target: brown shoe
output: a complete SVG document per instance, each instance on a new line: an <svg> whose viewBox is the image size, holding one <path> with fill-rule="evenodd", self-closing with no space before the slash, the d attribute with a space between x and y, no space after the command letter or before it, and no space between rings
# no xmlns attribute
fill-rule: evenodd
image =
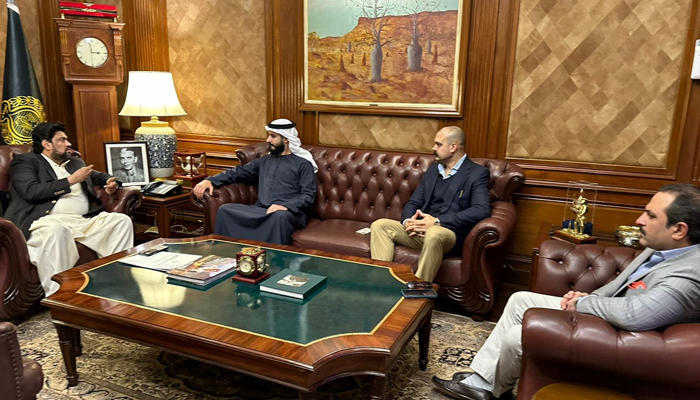
<svg viewBox="0 0 700 400"><path fill-rule="evenodd" d="M457 381L444 380L433 376L432 380L437 389L441 392L457 399L470 400L490 400L492 396L490 391L457 382Z"/></svg>

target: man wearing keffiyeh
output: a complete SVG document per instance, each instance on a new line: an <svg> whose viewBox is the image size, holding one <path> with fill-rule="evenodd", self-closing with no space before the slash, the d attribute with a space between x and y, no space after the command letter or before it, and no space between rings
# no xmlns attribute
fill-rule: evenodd
<svg viewBox="0 0 700 400"><path fill-rule="evenodd" d="M217 212L215 233L226 236L280 244L289 244L294 231L305 227L307 223L306 211L314 201L316 193L316 182L315 173L318 169L310 153L302 148L294 123L286 119L278 119L265 126L268 135L267 142L270 147L270 154L210 177L196 185L193 191L200 200L206 192L212 193L213 188L232 183L258 181L258 199L255 205L248 205L232 203L221 206Z"/></svg>

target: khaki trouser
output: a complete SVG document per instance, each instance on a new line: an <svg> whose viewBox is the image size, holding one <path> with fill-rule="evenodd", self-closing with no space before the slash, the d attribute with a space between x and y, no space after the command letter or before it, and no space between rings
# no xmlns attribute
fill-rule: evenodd
<svg viewBox="0 0 700 400"><path fill-rule="evenodd" d="M401 222L390 219L380 219L371 224L371 258L386 261L393 261L395 244L401 245L416 249L422 249L416 273L417 278L427 281L432 282L440 267L444 254L455 246L456 240L456 234L449 229L439 226L430 227L425 233L425 237L409 236Z"/></svg>

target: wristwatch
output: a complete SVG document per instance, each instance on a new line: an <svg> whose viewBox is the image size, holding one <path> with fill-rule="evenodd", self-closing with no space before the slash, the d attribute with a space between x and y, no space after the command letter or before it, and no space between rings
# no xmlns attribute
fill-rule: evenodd
<svg viewBox="0 0 700 400"><path fill-rule="evenodd" d="M434 222L434 225L437 226L441 226L441 222L440 222L439 218L436 218Z"/></svg>

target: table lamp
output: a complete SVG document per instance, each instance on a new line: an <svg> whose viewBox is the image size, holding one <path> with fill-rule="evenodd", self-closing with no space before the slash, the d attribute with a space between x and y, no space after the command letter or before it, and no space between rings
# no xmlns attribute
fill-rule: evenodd
<svg viewBox="0 0 700 400"><path fill-rule="evenodd" d="M177 149L177 138L174 130L169 126L168 122L159 121L158 116L181 116L187 114L182 107L175 90L171 72L141 71L130 71L129 80L125 103L119 115L124 116L152 117L150 121L144 121L135 132L134 140L147 142L149 161L150 178L169 177L174 174L174 154Z"/></svg>

